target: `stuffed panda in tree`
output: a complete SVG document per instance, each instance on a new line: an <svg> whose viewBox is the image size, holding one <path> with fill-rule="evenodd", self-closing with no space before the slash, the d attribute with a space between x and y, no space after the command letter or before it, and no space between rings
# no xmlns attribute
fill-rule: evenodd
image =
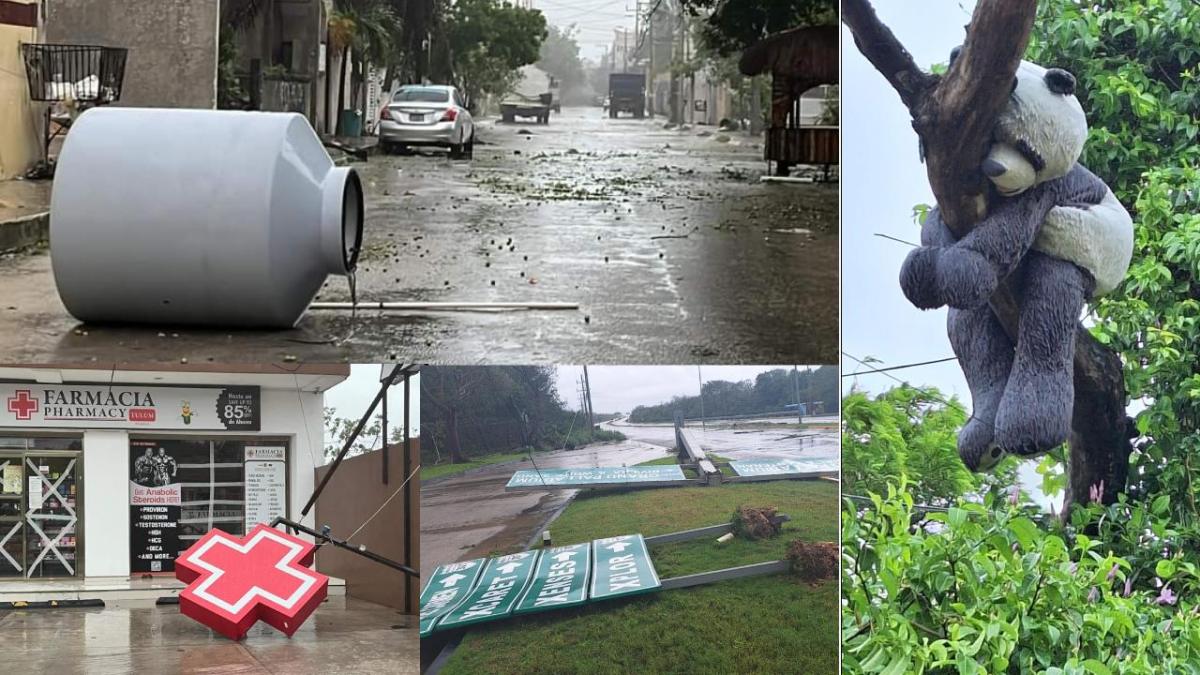
<svg viewBox="0 0 1200 675"><path fill-rule="evenodd" d="M1011 96L995 127L992 148L980 168L997 190L988 213L965 238L957 241L935 208L927 215L921 234L922 246L910 253L902 267L900 279L905 296L921 310L949 306L948 335L973 397L973 413L958 438L958 451L968 469L988 470L1007 454L1030 456L1047 452L1068 439L1074 402L1073 359L1076 333L1085 301L1113 290L1125 276L1133 251L1132 218L1103 181L1077 162L1088 134L1086 117L1075 95L1075 78L1067 71L1022 61L1016 73ZM1015 341L1006 332L987 303L999 284L1013 273L1020 307L1019 324Z"/></svg>

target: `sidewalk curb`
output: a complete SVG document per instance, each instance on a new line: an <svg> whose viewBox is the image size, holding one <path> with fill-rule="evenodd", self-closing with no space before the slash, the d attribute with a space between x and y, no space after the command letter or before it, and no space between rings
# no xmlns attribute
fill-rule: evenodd
<svg viewBox="0 0 1200 675"><path fill-rule="evenodd" d="M49 230L49 211L0 222L0 252L9 252L29 247L48 240Z"/></svg>

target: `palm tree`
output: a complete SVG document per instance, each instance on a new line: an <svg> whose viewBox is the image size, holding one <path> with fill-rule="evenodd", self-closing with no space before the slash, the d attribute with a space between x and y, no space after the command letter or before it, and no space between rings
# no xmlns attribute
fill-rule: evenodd
<svg viewBox="0 0 1200 675"><path fill-rule="evenodd" d="M330 17L328 23L330 49L340 52L342 66L339 85L336 132L339 136L343 133L342 112L345 108L346 72L345 63L353 57L351 91L352 99L358 101L364 75L364 67L367 62L385 65L396 59L397 39L401 29L400 17L386 0L341 0Z"/></svg>

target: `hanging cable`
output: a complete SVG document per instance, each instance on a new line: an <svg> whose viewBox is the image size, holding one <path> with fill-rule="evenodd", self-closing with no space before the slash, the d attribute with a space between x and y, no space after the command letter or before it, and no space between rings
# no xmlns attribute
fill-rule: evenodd
<svg viewBox="0 0 1200 675"><path fill-rule="evenodd" d="M347 543L351 540L375 518L403 489L420 470L420 463L394 492L383 503L380 507L346 538ZM410 508L406 503L405 508ZM387 451L385 447L384 452Z"/></svg>
<svg viewBox="0 0 1200 675"><path fill-rule="evenodd" d="M945 358L921 362L862 371L856 371L852 373L845 373L840 376L843 378L876 373L883 373L922 366L942 363L946 362L957 361L957 357L947 357Z"/></svg>
<svg viewBox="0 0 1200 675"><path fill-rule="evenodd" d="M961 404L951 400L948 400L925 389L913 385L890 374L890 372L882 372L882 374L894 380L904 386L919 392L932 399L959 411L968 414ZM843 351L842 354L864 366L871 366L868 363L852 355L847 352Z"/></svg>

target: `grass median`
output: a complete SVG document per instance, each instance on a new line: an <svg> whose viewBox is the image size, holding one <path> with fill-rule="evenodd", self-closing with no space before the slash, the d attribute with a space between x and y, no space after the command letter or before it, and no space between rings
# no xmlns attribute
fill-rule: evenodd
<svg viewBox="0 0 1200 675"><path fill-rule="evenodd" d="M450 464L422 465L419 478L424 481L460 474L475 468L491 465L523 460L529 456L524 451L515 453L502 453L480 456L464 462Z"/></svg>
<svg viewBox="0 0 1200 675"><path fill-rule="evenodd" d="M814 586L787 575L770 575L670 591L483 625L467 634L442 673L565 673L692 672L701 673L835 673L837 669L838 582L834 578ZM777 538L753 541L737 538L723 545L710 538L652 547L650 553L661 579L784 558L787 544L794 539L835 542L838 535L838 485L828 481L781 481L705 487L582 492L550 526L554 544L569 544L623 534L639 533L649 536L727 522L738 506L771 506L792 517Z"/></svg>

